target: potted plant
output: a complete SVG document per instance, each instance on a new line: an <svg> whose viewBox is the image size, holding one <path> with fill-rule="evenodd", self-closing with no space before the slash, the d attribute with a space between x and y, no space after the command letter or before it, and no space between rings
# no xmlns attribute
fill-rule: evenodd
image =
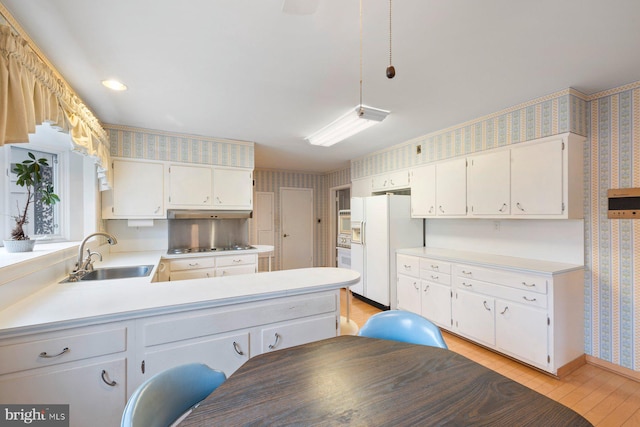
<svg viewBox="0 0 640 427"><path fill-rule="evenodd" d="M15 225L11 232L11 240L4 240L4 246L8 252L26 252L32 250L36 240L31 240L24 230L24 225L28 223L29 206L38 199L46 205L52 205L60 201L59 197L54 193L53 185L49 182L43 181L41 167L48 167L47 159L43 158L37 159L33 153L28 152L28 159L16 164L12 172L17 175L16 185L26 188L27 194L25 205L22 209L17 203L18 214L12 218L15 220Z"/></svg>

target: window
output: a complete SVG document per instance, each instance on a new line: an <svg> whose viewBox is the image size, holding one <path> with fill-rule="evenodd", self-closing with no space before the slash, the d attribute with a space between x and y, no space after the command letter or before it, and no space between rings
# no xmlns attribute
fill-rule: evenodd
<svg viewBox="0 0 640 427"><path fill-rule="evenodd" d="M27 193L25 188L16 185L16 175L12 172L16 163L28 159L28 152L33 153L37 159L46 158L50 167L43 168L42 172L43 180L54 185L54 192L59 195L62 188L60 180L60 165L58 153L41 150L21 148L11 145L9 152L9 188L7 204L8 218L5 236L10 236L10 231L14 223L13 219L25 205ZM53 205L46 205L36 198L29 208L28 216L29 221L25 228L25 232L32 238L39 238L56 239L61 237L61 211L60 202Z"/></svg>

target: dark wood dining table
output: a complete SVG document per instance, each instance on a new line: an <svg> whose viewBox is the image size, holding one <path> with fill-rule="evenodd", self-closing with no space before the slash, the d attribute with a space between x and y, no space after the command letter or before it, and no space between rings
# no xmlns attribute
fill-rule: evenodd
<svg viewBox="0 0 640 427"><path fill-rule="evenodd" d="M341 336L259 355L248 360L183 420L180 427L203 426L236 426L251 425L274 426L440 426L591 426L589 422L576 412L549 398L450 350L419 345L354 336Z"/></svg>

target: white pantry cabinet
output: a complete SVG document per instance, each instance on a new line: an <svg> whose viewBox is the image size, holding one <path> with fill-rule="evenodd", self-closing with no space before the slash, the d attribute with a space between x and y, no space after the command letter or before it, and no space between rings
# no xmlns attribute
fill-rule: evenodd
<svg viewBox="0 0 640 427"><path fill-rule="evenodd" d="M398 268L398 307L420 314L447 330L559 377L583 358L583 290L584 266L549 262L545 261L432 248L399 249L397 256ZM415 264L420 265L419 283L415 270ZM429 291L435 290L434 294L429 298ZM417 308L417 299L421 305Z"/></svg>
<svg viewBox="0 0 640 427"><path fill-rule="evenodd" d="M126 342L132 326L127 323L116 323L20 336L2 341L0 345L0 401L4 404L70 404L69 425L81 427L92 425L118 425L127 399L127 380L126 373L130 342Z"/></svg>
<svg viewBox="0 0 640 427"><path fill-rule="evenodd" d="M237 209L250 210L253 206L253 176L251 170L214 167L213 173L213 206L217 209Z"/></svg>
<svg viewBox="0 0 640 427"><path fill-rule="evenodd" d="M165 218L164 197L164 163L156 162L118 159L112 160L113 186L112 190L102 192L102 216L106 219L130 218L135 219Z"/></svg>

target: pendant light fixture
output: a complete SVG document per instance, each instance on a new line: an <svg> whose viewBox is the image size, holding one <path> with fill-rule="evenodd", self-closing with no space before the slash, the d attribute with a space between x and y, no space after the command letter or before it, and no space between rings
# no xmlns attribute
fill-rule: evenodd
<svg viewBox="0 0 640 427"><path fill-rule="evenodd" d="M326 146L331 146L382 121L391 112L363 105L363 23L363 1L360 0L360 71L359 88L360 94L359 105L350 110L328 125L305 138L311 145Z"/></svg>
<svg viewBox="0 0 640 427"><path fill-rule="evenodd" d="M394 78L396 73L395 68L392 64L392 0L389 0L389 65L386 70L386 76L390 79Z"/></svg>

